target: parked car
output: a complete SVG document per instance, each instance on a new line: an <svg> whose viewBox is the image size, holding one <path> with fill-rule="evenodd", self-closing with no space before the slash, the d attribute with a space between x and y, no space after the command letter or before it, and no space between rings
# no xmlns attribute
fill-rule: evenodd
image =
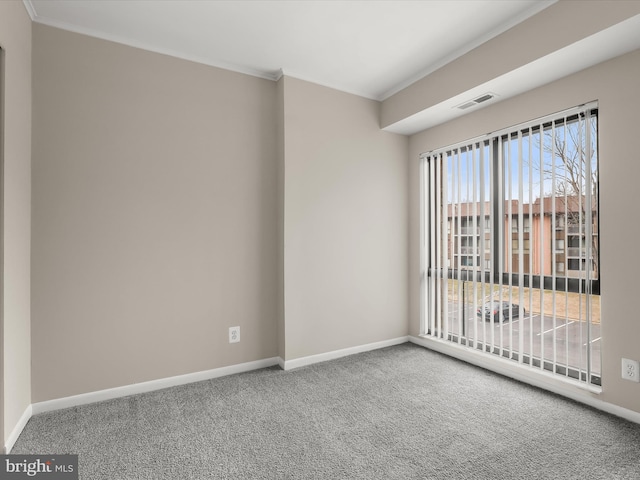
<svg viewBox="0 0 640 480"><path fill-rule="evenodd" d="M488 321L492 319L495 322L510 320L515 317L519 317L520 313L520 309L519 305L503 301L493 301L485 303L485 305L477 309L477 316L483 318ZM522 312L524 316L525 312L523 307Z"/></svg>

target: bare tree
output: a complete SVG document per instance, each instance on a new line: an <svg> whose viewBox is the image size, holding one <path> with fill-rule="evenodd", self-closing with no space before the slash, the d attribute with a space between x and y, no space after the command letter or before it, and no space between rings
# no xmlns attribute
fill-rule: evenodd
<svg viewBox="0 0 640 480"><path fill-rule="evenodd" d="M587 120L567 122L553 128L545 128L543 147L545 153L551 157L551 161L539 165L541 180L551 186L551 193L564 204L566 213L566 228L577 227L577 233L581 236L585 234L585 220L591 218L591 253L593 278L598 278L599 258L599 247L597 227L598 223L598 179L597 156L597 117L591 117ZM590 241L585 237L580 243ZM586 211L590 205L590 212Z"/></svg>

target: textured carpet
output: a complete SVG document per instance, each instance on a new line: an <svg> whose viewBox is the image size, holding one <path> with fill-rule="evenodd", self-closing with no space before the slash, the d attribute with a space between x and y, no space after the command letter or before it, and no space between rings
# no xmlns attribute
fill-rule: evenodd
<svg viewBox="0 0 640 480"><path fill-rule="evenodd" d="M391 479L640 479L640 426L411 344L405 344L285 372L275 367L159 391L33 416L12 450L12 454L79 453L80 478L88 479Z"/></svg>

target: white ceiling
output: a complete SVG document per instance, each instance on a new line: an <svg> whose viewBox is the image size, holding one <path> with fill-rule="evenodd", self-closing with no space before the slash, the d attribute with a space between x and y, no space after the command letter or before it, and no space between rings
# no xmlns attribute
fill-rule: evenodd
<svg viewBox="0 0 640 480"><path fill-rule="evenodd" d="M206 64L270 79L277 79L281 73L372 99L382 100L445 64L552 4L556 0L474 0L372 1L306 0L300 1L246 0L242 1L208 0L23 0L34 21L69 30Z"/></svg>
<svg viewBox="0 0 640 480"><path fill-rule="evenodd" d="M191 0L22 0L32 18L36 22L210 65L273 80L283 74L376 100L383 100L476 47L553 4L558 0ZM521 93L640 47L640 14L481 85L475 87L386 127L387 131L409 135ZM461 111L457 106L489 92L496 94L492 100Z"/></svg>

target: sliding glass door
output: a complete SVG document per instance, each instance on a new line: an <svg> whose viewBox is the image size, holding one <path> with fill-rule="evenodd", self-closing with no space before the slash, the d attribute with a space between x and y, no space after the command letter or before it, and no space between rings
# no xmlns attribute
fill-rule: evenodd
<svg viewBox="0 0 640 480"><path fill-rule="evenodd" d="M422 294L423 335L509 359L529 368L538 368L590 384L600 385L600 334L597 123L597 105L590 104L422 155L423 276Z"/></svg>

